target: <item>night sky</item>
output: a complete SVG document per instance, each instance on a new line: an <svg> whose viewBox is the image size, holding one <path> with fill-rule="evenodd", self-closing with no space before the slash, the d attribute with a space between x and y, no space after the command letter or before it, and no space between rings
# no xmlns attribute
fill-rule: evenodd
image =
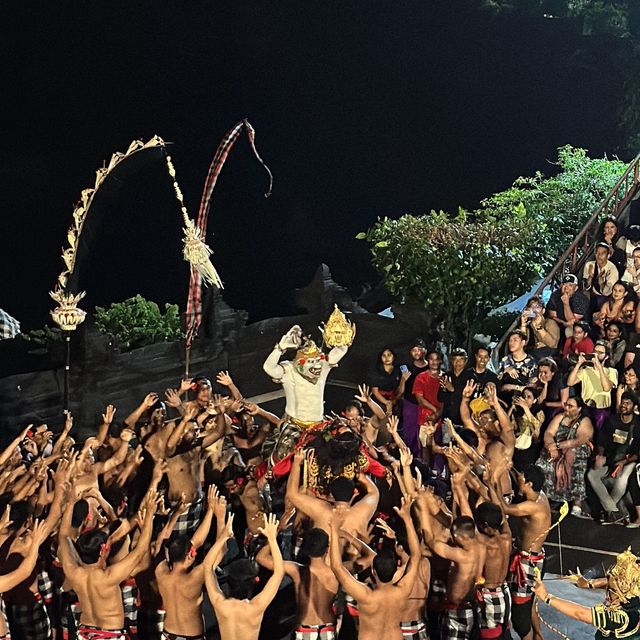
<svg viewBox="0 0 640 640"><path fill-rule="evenodd" d="M409 0L381 2L206 1L106 2L29 2L21 0L1 6L3 136L0 181L2 208L0 243L3 267L0 306L22 321L24 329L41 326L53 304L48 295L62 266L59 256L80 190L93 185L95 170L117 150L125 151L132 140L158 134L175 145L171 152L190 213L195 218L206 171L219 139L237 120L247 117L256 129L257 148L274 173L273 196L266 201L267 175L251 154L245 137L240 138L227 161L214 194L208 240L215 250L214 261L226 285L225 300L256 318L289 313L288 291L307 283L322 260L330 266L335 279L357 293L365 281L375 279L365 244L353 238L380 217L476 205L481 198L506 187L519 175L552 169L547 163L564 143L586 147L595 155L614 152L619 143L614 114L620 88L606 61L594 52L575 54L586 43L562 20L495 18L472 9L474 2ZM92 245L91 262L83 266L81 286L91 294L87 304L119 301L138 292L159 302L185 303L189 269L181 258L181 219L164 166L158 162L132 176Z"/></svg>

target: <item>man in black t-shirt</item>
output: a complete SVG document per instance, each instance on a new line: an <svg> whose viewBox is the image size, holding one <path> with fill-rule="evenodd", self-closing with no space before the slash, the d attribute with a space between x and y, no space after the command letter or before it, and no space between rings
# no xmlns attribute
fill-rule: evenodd
<svg viewBox="0 0 640 640"><path fill-rule="evenodd" d="M418 455L420 451L420 443L418 437L419 430L418 417L418 404L413 391L413 385L417 376L427 370L428 364L425 358L426 352L426 343L421 339L415 339L410 350L412 360L407 366L408 371L411 375L405 382L405 389L403 401L402 423L403 439L409 447L414 455Z"/></svg>
<svg viewBox="0 0 640 640"><path fill-rule="evenodd" d="M472 371L466 368L468 359L466 351L460 347L452 350L449 359L451 366L451 370L446 373L441 382L442 389L443 407L442 418L448 418L456 425L461 425L460 410L460 405L462 398L462 394L467 382L472 376Z"/></svg>
<svg viewBox="0 0 640 640"><path fill-rule="evenodd" d="M470 379L474 381L477 385L472 400L483 395L486 384L490 382L497 386L498 382L497 374L487 368L490 360L491 353L488 347L484 346L480 346L475 349L474 354L475 363L473 368L470 369Z"/></svg>
<svg viewBox="0 0 640 640"><path fill-rule="evenodd" d="M624 518L617 505L626 492L629 477L633 471L640 451L640 418L634 413L639 401L630 391L622 394L617 415L609 417L605 422L598 436L594 467L588 472L587 477L602 506L606 513L604 523L609 524L621 522Z"/></svg>
<svg viewBox="0 0 640 640"><path fill-rule="evenodd" d="M547 305L547 312L548 316L558 322L565 331L565 336L572 336L572 329L574 324L583 319L589 321L589 299L582 291L578 291L578 279L576 275L569 273L563 277L561 287L552 294ZM558 346L562 348L564 341L561 336L560 342Z"/></svg>

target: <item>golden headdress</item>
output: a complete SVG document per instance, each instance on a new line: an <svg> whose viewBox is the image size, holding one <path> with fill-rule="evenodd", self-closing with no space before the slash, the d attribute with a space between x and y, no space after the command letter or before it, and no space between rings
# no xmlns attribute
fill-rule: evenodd
<svg viewBox="0 0 640 640"><path fill-rule="evenodd" d="M608 589L611 599L623 604L635 597L640 596L640 566L638 563L638 557L634 555L629 547L626 551L618 554L616 563L609 571L607 575L608 579Z"/></svg>
<svg viewBox="0 0 640 640"><path fill-rule="evenodd" d="M318 347L314 341L307 337L304 337L302 345L300 347L296 352L295 360L319 357L323 355L323 353Z"/></svg>
<svg viewBox="0 0 640 640"><path fill-rule="evenodd" d="M331 347L350 347L355 337L356 329L355 325L347 319L345 315L339 309L337 305L334 305L334 309L323 329L323 333L324 343Z"/></svg>

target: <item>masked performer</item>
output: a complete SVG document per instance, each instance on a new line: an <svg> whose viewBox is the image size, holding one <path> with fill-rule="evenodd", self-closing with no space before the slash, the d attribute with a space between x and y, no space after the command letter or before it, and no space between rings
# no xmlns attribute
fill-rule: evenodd
<svg viewBox="0 0 640 640"><path fill-rule="evenodd" d="M336 307L323 331L324 343L332 347L327 355L311 340L303 336L301 328L297 325L291 328L276 345L263 364L264 371L276 382L282 384L286 400L285 416L273 451L268 451L269 444L263 450L263 454L272 453L272 463L277 462L291 452L303 432L324 427L324 388L329 373L345 355L355 336L355 328ZM290 349L297 349L294 360L279 361L283 354Z"/></svg>
<svg viewBox="0 0 640 640"><path fill-rule="evenodd" d="M617 556L617 562L608 572L605 585L606 593L605 603L591 607L587 607L549 594L542 580L536 580L535 593L539 599L558 611L576 620L592 625L596 628L595 639L600 640L607 638L620 638L635 639L640 638L640 568L637 558L629 549Z"/></svg>

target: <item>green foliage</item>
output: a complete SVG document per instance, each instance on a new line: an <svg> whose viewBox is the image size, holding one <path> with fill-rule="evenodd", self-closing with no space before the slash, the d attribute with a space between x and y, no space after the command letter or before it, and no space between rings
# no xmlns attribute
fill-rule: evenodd
<svg viewBox="0 0 640 640"><path fill-rule="evenodd" d="M455 217L441 211L420 216L406 215L397 220L386 218L356 237L369 243L373 262L389 292L401 300L419 302L430 311L443 336L452 341L467 342L490 311L521 295L552 266L626 168L623 162L589 159L585 151L567 146L559 150L558 166L560 170L556 177L546 178L540 173L531 178L519 177L512 187L483 200L478 210L470 212L460 209Z"/></svg>
<svg viewBox="0 0 640 640"><path fill-rule="evenodd" d="M47 346L53 343L62 342L64 341L64 333L59 328L46 325L41 329L32 330L24 334L20 334L24 339L39 347Z"/></svg>
<svg viewBox="0 0 640 640"><path fill-rule="evenodd" d="M178 340L184 336L180 326L180 319L177 305L166 304L164 316L155 302L149 301L139 295L135 296L123 302L111 304L108 308L96 307L94 317L97 328L106 335L122 350L128 350L160 342Z"/></svg>
<svg viewBox="0 0 640 640"><path fill-rule="evenodd" d="M509 189L491 196L481 202L481 207L476 213L480 218L487 221L509 219L515 214L524 215L544 227L545 254L542 265L545 269L554 264L559 256L582 228L593 212L611 190L626 168L626 163L616 160L588 158L586 150L567 146L558 149L557 167L559 171L554 177L546 178L539 171L532 177L519 177Z"/></svg>

